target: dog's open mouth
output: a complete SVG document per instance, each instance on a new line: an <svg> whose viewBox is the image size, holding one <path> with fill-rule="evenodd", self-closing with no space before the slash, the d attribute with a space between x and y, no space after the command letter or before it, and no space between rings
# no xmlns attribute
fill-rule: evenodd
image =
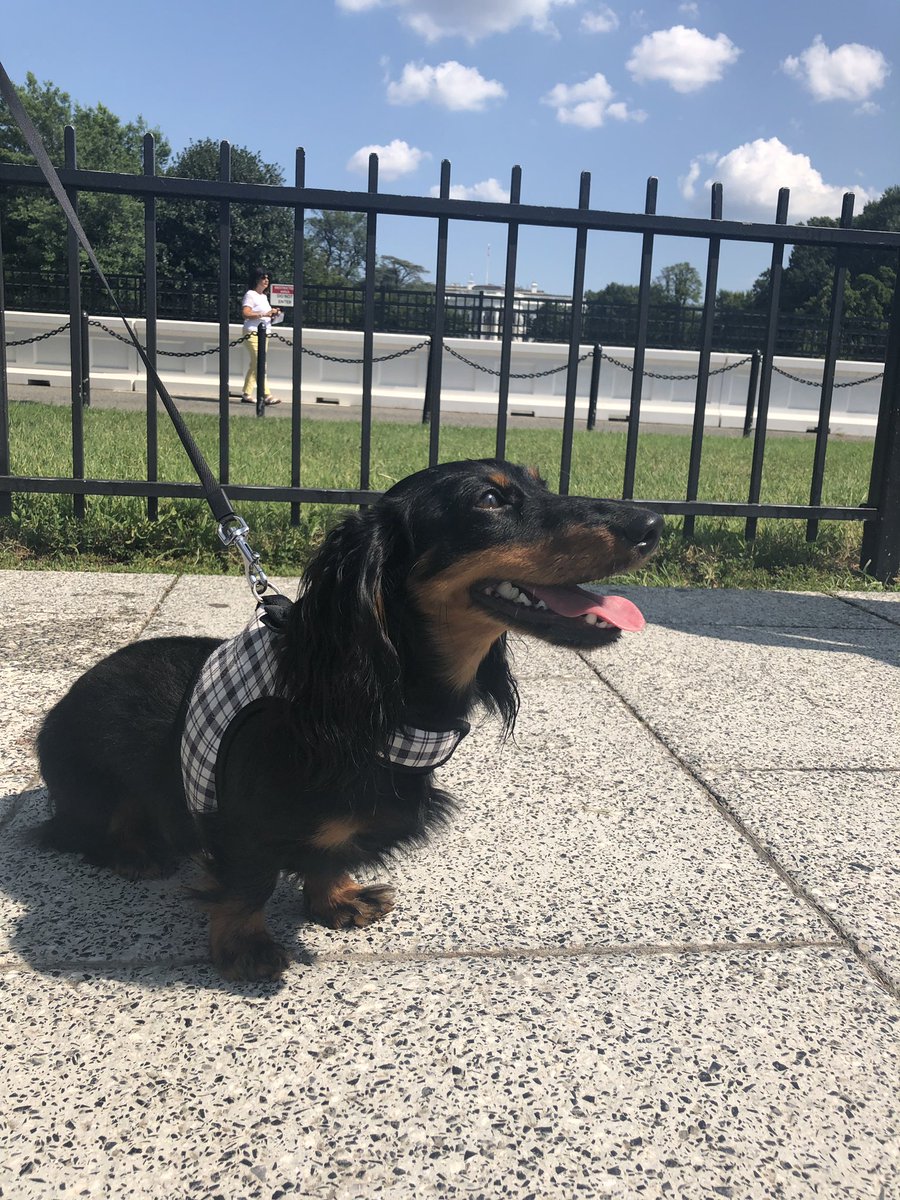
<svg viewBox="0 0 900 1200"><path fill-rule="evenodd" d="M549 641L580 645L593 645L612 640L621 631L639 631L645 626L645 619L635 604L623 597L599 594L578 585L558 586L542 586L501 581L497 582L481 582L472 589L472 599L482 607L503 617L512 624Z"/></svg>

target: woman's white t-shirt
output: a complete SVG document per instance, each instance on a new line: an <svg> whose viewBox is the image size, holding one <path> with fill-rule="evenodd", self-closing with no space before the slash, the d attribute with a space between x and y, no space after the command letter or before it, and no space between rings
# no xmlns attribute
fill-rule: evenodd
<svg viewBox="0 0 900 1200"><path fill-rule="evenodd" d="M268 317L272 310L269 300L264 293L259 293L251 289L245 293L242 302L242 309L249 306L255 314L259 314L244 320L243 327L245 332L256 332L262 319L268 328L270 324Z"/></svg>

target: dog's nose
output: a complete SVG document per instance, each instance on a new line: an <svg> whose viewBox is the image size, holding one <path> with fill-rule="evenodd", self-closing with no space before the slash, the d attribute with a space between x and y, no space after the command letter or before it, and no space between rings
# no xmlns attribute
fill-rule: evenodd
<svg viewBox="0 0 900 1200"><path fill-rule="evenodd" d="M658 544L664 524L663 518L658 514L649 510L641 510L639 514L635 516L627 531L628 538L633 541L636 549L648 555Z"/></svg>

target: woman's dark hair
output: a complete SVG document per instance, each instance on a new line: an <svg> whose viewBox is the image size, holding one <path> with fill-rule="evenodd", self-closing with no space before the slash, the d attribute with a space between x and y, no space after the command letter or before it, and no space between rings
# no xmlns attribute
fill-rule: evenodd
<svg viewBox="0 0 900 1200"><path fill-rule="evenodd" d="M262 279L269 277L269 271L261 266L255 266L250 269L248 277L248 288L255 291L258 290L257 286Z"/></svg>

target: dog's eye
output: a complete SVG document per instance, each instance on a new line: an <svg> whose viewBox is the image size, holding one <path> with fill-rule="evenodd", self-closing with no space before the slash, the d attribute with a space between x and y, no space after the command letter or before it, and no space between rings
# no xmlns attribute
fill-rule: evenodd
<svg viewBox="0 0 900 1200"><path fill-rule="evenodd" d="M480 496L478 503L479 507L491 509L495 509L503 506L507 503L505 499L499 491L495 489L489 489Z"/></svg>

